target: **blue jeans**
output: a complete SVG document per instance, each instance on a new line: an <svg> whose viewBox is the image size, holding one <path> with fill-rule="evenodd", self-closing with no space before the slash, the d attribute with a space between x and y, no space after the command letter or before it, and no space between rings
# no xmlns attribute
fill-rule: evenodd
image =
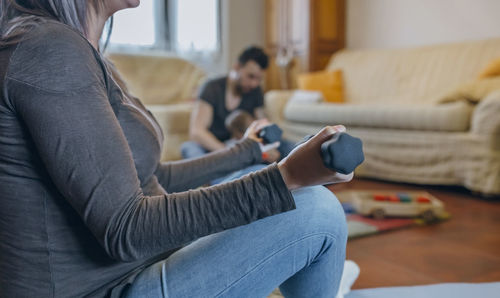
<svg viewBox="0 0 500 298"><path fill-rule="evenodd" d="M184 159L188 159L202 156L210 152L206 149L200 144L194 141L187 141L181 144L181 155Z"/></svg>
<svg viewBox="0 0 500 298"><path fill-rule="evenodd" d="M347 231L344 212L336 197L323 186L301 188L293 192L297 209L258 220L249 224L200 238L179 250L164 260L145 268L138 276L124 297L267 297L278 285L284 297L336 297L343 270L347 237ZM238 173L243 176L249 170L243 170Z"/></svg>
<svg viewBox="0 0 500 298"><path fill-rule="evenodd" d="M185 141L181 146L181 156L185 159L193 158L202 156L210 152L198 143L194 141ZM280 140L280 146L277 148L280 153L282 158L288 155L293 148L295 147L295 143L284 139Z"/></svg>

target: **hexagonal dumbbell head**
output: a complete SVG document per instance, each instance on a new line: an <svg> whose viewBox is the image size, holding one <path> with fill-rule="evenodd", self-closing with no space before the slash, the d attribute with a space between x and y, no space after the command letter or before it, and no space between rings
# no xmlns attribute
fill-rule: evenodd
<svg viewBox="0 0 500 298"><path fill-rule="evenodd" d="M273 143L277 141L280 141L282 136L282 131L276 124L273 124L266 126L260 130L258 134L259 138L262 138L265 145L266 144Z"/></svg>
<svg viewBox="0 0 500 298"><path fill-rule="evenodd" d="M331 139L323 143L321 147L321 153L325 166L341 174L348 174L354 171L356 167L360 165L364 160L364 155L362 147L362 142L359 138L353 137L346 133L336 133Z"/></svg>

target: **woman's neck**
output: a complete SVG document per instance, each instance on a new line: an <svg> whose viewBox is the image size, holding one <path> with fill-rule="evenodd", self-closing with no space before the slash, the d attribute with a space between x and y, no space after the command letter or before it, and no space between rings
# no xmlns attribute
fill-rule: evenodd
<svg viewBox="0 0 500 298"><path fill-rule="evenodd" d="M90 9L87 20L87 38L93 47L99 52L99 41L101 37L106 22L110 15L103 13L97 13L94 9Z"/></svg>

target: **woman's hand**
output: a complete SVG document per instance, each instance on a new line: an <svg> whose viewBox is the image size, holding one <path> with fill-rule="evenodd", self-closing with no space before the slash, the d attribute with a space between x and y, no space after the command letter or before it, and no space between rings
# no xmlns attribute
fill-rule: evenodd
<svg viewBox="0 0 500 298"><path fill-rule="evenodd" d="M353 173L346 175L335 172L325 167L321 155L321 145L332 137L336 132L345 132L345 126L339 125L337 126L327 126L306 142L298 146L285 158L279 162L278 166L284 180L289 190L296 189L302 187L316 185L321 185L334 183L349 182L353 177Z"/></svg>

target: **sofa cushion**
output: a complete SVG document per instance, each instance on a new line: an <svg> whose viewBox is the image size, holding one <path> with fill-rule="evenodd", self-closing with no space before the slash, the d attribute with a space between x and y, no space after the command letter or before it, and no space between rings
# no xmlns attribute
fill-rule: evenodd
<svg viewBox="0 0 500 298"><path fill-rule="evenodd" d="M185 104L159 105L146 105L147 109L152 113L161 127L164 136L164 140L161 160L164 161L181 159L180 148L181 144L189 139L189 123L191 112L193 109L193 103L187 103Z"/></svg>
<svg viewBox="0 0 500 298"><path fill-rule="evenodd" d="M441 98L440 102L442 103L460 100L466 100L475 103L477 103L488 96L491 93L495 91L500 90L500 76L495 77L491 77L475 80L459 86L446 94Z"/></svg>
<svg viewBox="0 0 500 298"><path fill-rule="evenodd" d="M114 54L109 57L127 83L131 93L137 97L145 104L154 105L183 103L191 99L196 97L196 92L205 78L205 74L203 70L189 61L176 57L150 56L126 54Z"/></svg>
<svg viewBox="0 0 500 298"><path fill-rule="evenodd" d="M491 77L500 76L500 58L497 58L492 61L483 69L479 75L479 78L487 78Z"/></svg>
<svg viewBox="0 0 500 298"><path fill-rule="evenodd" d="M469 127L473 106L463 101L459 101L450 103L438 105L392 105L388 104L372 105L336 104L330 103L308 104L302 104L290 103L286 105L284 112L284 118L290 121L325 125L336 124L341 124L356 127L363 127L386 128L413 130L442 131L466 131Z"/></svg>
<svg viewBox="0 0 500 298"><path fill-rule="evenodd" d="M500 50L500 38L490 39L491 40L465 42L465 43L438 45L404 49L344 50L337 52L325 70L343 69L344 97L346 103L361 104L381 103L394 104L431 104L436 103L441 99L437 96L447 92L450 88L475 79L480 71L494 59L498 57Z"/></svg>
<svg viewBox="0 0 500 298"><path fill-rule="evenodd" d="M334 71L324 71L309 73L300 74L297 79L299 89L313 91L319 91L323 94L323 98L328 102L340 103L344 101L343 95L342 70L336 70Z"/></svg>

